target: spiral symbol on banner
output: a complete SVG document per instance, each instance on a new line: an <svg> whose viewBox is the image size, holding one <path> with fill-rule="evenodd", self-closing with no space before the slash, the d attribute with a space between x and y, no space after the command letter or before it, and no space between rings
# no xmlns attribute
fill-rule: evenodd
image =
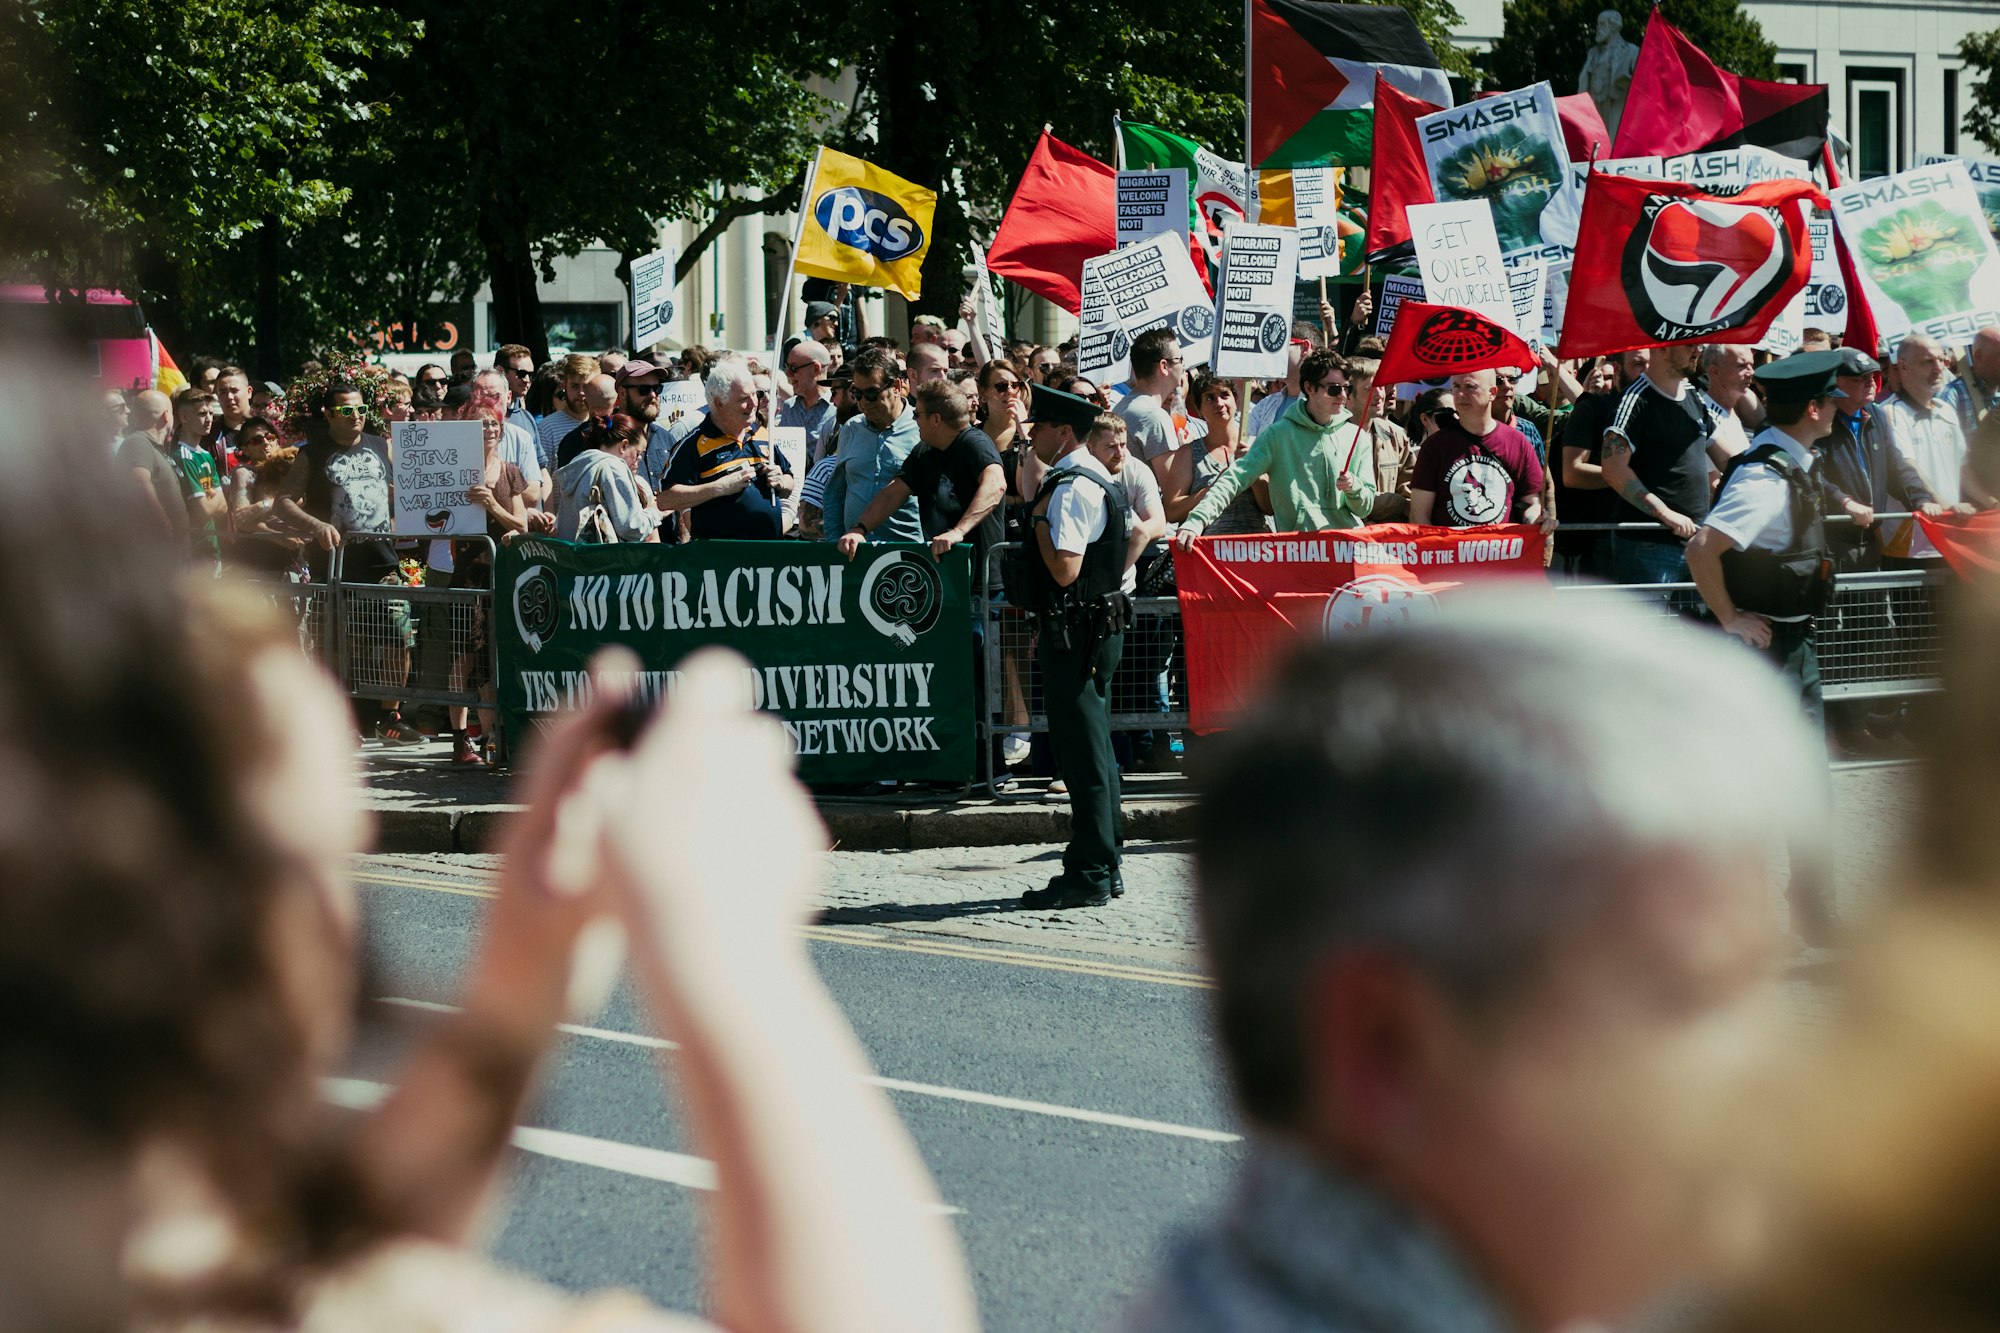
<svg viewBox="0 0 2000 1333"><path fill-rule="evenodd" d="M514 589L515 618L519 634L531 651L538 653L557 625L559 610L555 577L545 566L530 566L518 576Z"/></svg>
<svg viewBox="0 0 2000 1333"><path fill-rule="evenodd" d="M942 584L934 565L903 551L887 552L873 563L866 577L861 598L861 612L872 627L906 647L914 643L917 635L929 629L937 621L942 605Z"/></svg>

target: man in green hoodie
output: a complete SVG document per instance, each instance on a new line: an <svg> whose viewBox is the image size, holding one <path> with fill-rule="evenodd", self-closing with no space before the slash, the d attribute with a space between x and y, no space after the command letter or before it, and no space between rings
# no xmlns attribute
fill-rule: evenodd
<svg viewBox="0 0 2000 1333"><path fill-rule="evenodd" d="M1373 452L1359 444L1361 433L1350 414L1351 391L1343 359L1333 351L1323 350L1310 354L1301 365L1300 382L1305 394L1254 440L1249 450L1212 484L1182 524L1175 539L1184 550L1244 489L1267 476L1276 532L1300 532L1355 527L1366 523L1375 497Z"/></svg>

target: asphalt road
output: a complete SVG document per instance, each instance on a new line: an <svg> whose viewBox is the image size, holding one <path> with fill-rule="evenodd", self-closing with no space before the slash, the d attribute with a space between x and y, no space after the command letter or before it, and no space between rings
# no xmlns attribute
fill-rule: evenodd
<svg viewBox="0 0 2000 1333"><path fill-rule="evenodd" d="M1176 1230L1195 1224L1216 1205L1242 1148L1217 1078L1191 930L1187 848L1170 843L1128 847L1127 896L1103 908L1063 913L1021 913L1013 900L1046 878L1059 849L1033 846L832 853L812 955L884 1078L922 1086L891 1091L957 1218L988 1330L1112 1329ZM573 1290L628 1286L673 1309L700 1308L697 1214L701 1170L659 1085L656 1050L620 1037L650 1030L622 990L585 1031L565 1036L528 1124L530 1133L493 1251L505 1263ZM362 860L374 996L449 1004L476 928L492 857L382 856ZM1843 765L1834 772L1837 913L1854 921L1898 871L1904 824L1920 794L1909 767ZM433 1019L422 1007L376 1004L388 1030L369 1043L352 1074L375 1083L391 1077L396 1034Z"/></svg>
<svg viewBox="0 0 2000 1333"><path fill-rule="evenodd" d="M927 1087L891 1093L935 1175L970 1257L986 1328L993 1330L1106 1329L1143 1283L1174 1229L1196 1223L1215 1202L1241 1149L1215 1075L1201 987L1183 969L844 923L814 932L813 958L885 1078ZM621 1160L617 1144L686 1155L675 1112L659 1087L657 1051L600 1035L566 1035L527 1125L577 1136L516 1154L518 1171L494 1252L502 1262L574 1290L628 1286L673 1309L700 1309L696 1190L639 1173L674 1176L680 1159ZM376 996L448 1004L472 940L483 900L469 892L486 869L472 858L370 858L361 865ZM390 1031L369 1042L352 1075L378 1082L392 1077L395 1036L433 1018L419 1007L376 1005ZM609 1034L650 1032L623 988L589 1025ZM1025 1107L961 1100L966 1093L1037 1104ZM986 849L1031 864L1040 849ZM1139 1127L1076 1115L1153 1121Z"/></svg>

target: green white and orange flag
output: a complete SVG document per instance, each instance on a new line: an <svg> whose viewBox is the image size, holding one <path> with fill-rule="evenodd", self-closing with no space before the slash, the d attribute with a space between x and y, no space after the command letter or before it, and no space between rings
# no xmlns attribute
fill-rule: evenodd
<svg viewBox="0 0 2000 1333"><path fill-rule="evenodd" d="M1448 77L1407 11L1393 4L1328 3L1324 0L1250 0L1248 42L1248 135L1251 159L1261 169L1313 165L1366 165L1370 160L1375 80L1378 73L1394 87L1440 107L1453 105Z"/></svg>

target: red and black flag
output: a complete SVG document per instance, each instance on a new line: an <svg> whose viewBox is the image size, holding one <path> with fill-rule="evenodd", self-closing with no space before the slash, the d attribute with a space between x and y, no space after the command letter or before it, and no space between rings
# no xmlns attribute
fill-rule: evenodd
<svg viewBox="0 0 2000 1333"><path fill-rule="evenodd" d="M1248 19L1248 137L1251 159L1260 169L1325 164L1367 164L1371 145L1372 104L1377 74L1405 92L1441 107L1453 104L1448 78L1408 12L1392 4L1348 4L1314 0L1250 0Z"/></svg>
<svg viewBox="0 0 2000 1333"><path fill-rule="evenodd" d="M1466 309L1411 301L1400 306L1376 378L1383 384L1425 380L1490 368L1512 367L1525 371L1534 369L1539 360L1521 335L1487 317Z"/></svg>
<svg viewBox="0 0 2000 1333"><path fill-rule="evenodd" d="M1808 180L1765 181L1724 199L1682 182L1592 173L1588 180L1559 351L1567 359L1655 345L1692 342L1755 343L1807 283L1812 255L1804 208L1809 204L1827 207L1826 197Z"/></svg>
<svg viewBox="0 0 2000 1333"><path fill-rule="evenodd" d="M1756 146L1796 159L1818 161L1829 131L1828 87L1751 79L1721 69L1655 8L1651 13L1630 83L1633 94L1626 104L1611 157L1672 156L1715 149Z"/></svg>

